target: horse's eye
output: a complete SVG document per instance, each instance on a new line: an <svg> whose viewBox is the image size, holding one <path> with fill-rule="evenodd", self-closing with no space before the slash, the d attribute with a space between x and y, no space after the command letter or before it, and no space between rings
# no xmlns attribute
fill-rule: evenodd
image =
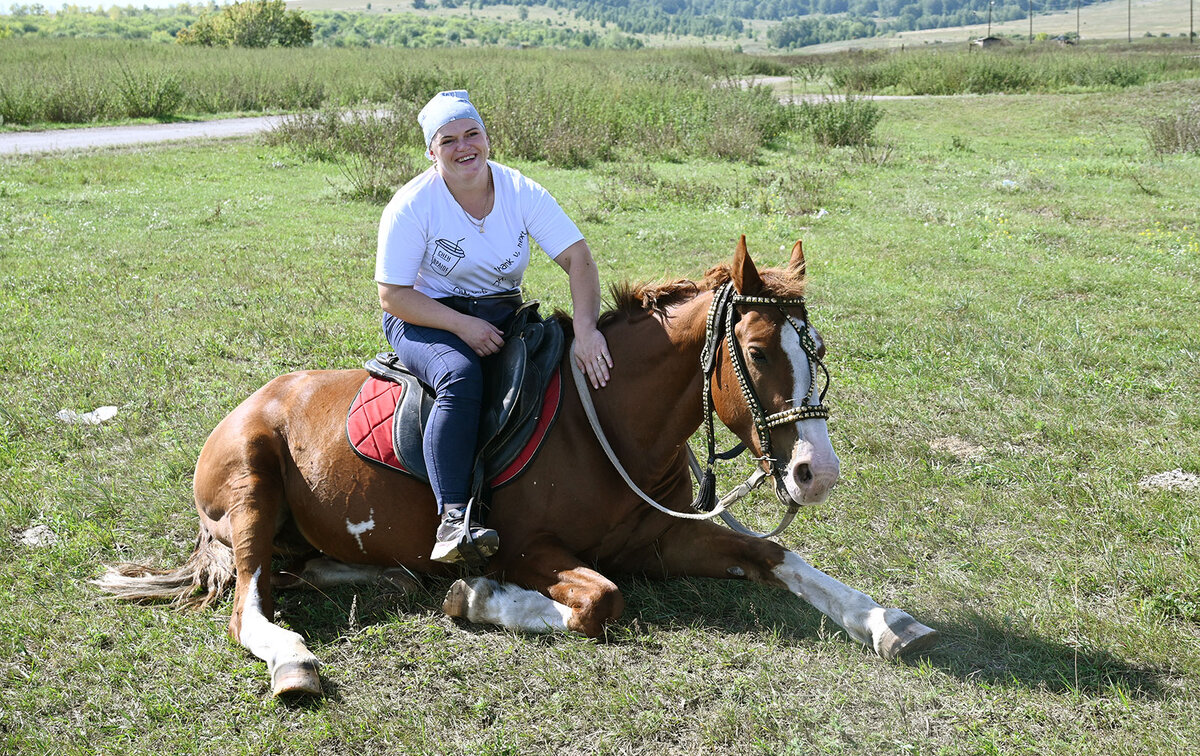
<svg viewBox="0 0 1200 756"><path fill-rule="evenodd" d="M765 364L769 361L766 352L760 348L756 347L751 347L749 350L749 354L753 362L760 364Z"/></svg>

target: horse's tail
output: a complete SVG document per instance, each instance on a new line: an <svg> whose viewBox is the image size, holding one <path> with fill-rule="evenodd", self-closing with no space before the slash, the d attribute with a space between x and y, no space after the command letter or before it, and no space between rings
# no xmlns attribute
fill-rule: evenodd
<svg viewBox="0 0 1200 756"><path fill-rule="evenodd" d="M93 582L103 590L120 599L141 602L168 601L179 607L204 608L224 594L236 577L232 549L216 540L210 531L201 525L194 550L186 562L175 570L161 570L142 565L127 563L106 565L106 573Z"/></svg>

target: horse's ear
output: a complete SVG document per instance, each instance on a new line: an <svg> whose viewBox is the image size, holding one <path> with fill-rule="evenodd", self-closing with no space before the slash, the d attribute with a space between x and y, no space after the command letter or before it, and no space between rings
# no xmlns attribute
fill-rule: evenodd
<svg viewBox="0 0 1200 756"><path fill-rule="evenodd" d="M747 250L745 235L742 235L738 243L731 268L731 277L736 291L743 295L756 295L763 289L763 283L755 265Z"/></svg>
<svg viewBox="0 0 1200 756"><path fill-rule="evenodd" d="M791 252L791 257L787 269L791 273L798 278L803 278L805 275L806 265L801 240L797 240L794 245Z"/></svg>

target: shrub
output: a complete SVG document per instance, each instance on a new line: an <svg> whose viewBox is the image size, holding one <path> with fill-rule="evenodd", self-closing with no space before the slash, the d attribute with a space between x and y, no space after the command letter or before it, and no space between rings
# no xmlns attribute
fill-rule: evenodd
<svg viewBox="0 0 1200 756"><path fill-rule="evenodd" d="M335 162L350 187L342 191L349 198L385 203L398 188L427 167L427 163L414 147L421 142L409 135L415 130L409 127L415 118L411 103L394 102L391 108L364 111L335 108L288 117L267 135L267 143L288 145L307 158Z"/></svg>
<svg viewBox="0 0 1200 756"><path fill-rule="evenodd" d="M1200 155L1200 105L1193 105L1175 114L1151 119L1146 126L1147 135L1153 150L1160 156L1173 153L1191 153Z"/></svg>
<svg viewBox="0 0 1200 756"><path fill-rule="evenodd" d="M811 134L817 143L827 146L855 146L869 144L875 128L884 115L882 109L870 99L848 93L843 97L817 102L804 102L799 105L797 112L800 125Z"/></svg>
<svg viewBox="0 0 1200 756"><path fill-rule="evenodd" d="M194 24L177 32L176 39L179 44L209 46L234 46L258 48L274 46L289 47L301 47L312 45L313 25L300 11L287 11L283 0L256 0L244 3L236 2L223 8L220 13L203 15Z"/></svg>
<svg viewBox="0 0 1200 756"><path fill-rule="evenodd" d="M118 84L119 95L125 106L126 115L132 118L153 118L162 119L172 117L177 113L184 98L184 92L179 79L175 75L157 76L146 73L134 74L122 66L123 79Z"/></svg>

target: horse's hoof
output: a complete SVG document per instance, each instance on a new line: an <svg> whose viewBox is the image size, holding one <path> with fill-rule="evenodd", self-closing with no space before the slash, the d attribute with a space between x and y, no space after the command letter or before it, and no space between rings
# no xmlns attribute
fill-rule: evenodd
<svg viewBox="0 0 1200 756"><path fill-rule="evenodd" d="M296 661L283 663L273 671L272 678L272 693L274 697L315 696L321 696L323 693L316 664L311 661Z"/></svg>
<svg viewBox="0 0 1200 756"><path fill-rule="evenodd" d="M470 608L472 603L478 604L481 600L485 600L492 592L491 588L492 582L483 578L474 578L469 580L459 579L451 586L444 600L442 610L447 616L470 620Z"/></svg>
<svg viewBox="0 0 1200 756"><path fill-rule="evenodd" d="M918 653L927 649L935 643L939 636L937 631L920 623L906 613L897 609L891 609L884 614L885 623L876 631L874 646L878 655L889 661L906 655Z"/></svg>

